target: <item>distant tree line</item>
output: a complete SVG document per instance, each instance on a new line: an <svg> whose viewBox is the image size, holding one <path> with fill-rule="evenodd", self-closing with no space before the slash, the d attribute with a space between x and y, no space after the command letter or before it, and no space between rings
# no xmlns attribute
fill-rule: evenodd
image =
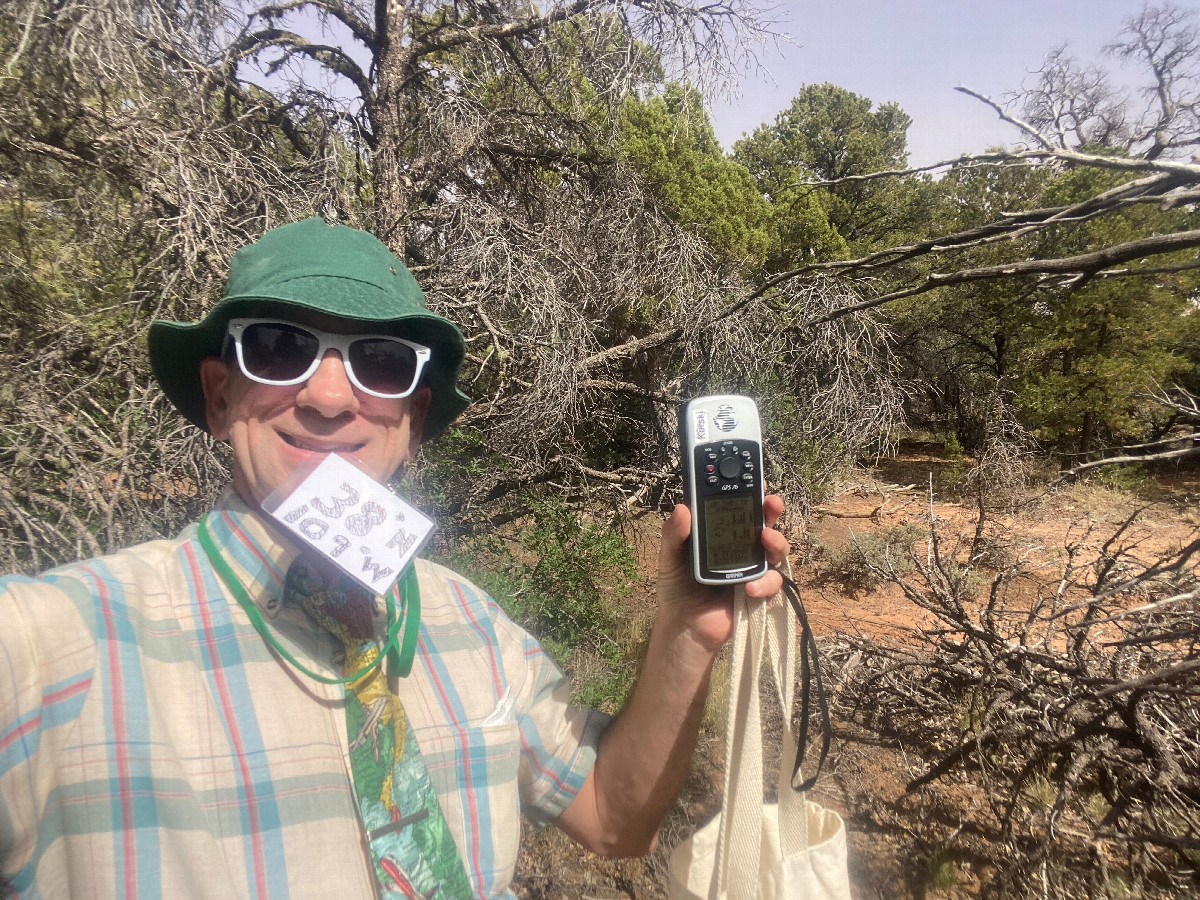
<svg viewBox="0 0 1200 900"><path fill-rule="evenodd" d="M973 452L981 449L987 407L998 386L1042 447L1077 463L1109 448L1192 436L1169 397L1195 396L1200 332L1196 303L1200 168L1192 154L1200 141L1200 30L1194 13L1166 4L1131 17L1105 53L1136 68L1143 89L1120 92L1105 69L1081 66L1061 48L1051 51L1030 82L1001 103L960 87L994 109L1015 129L1016 147L907 170L903 137L908 118L891 104L871 111L870 102L831 85L808 86L778 118L735 146L733 157L751 169L779 224L777 256L767 260L768 285L824 274L851 283L864 298L832 316L873 309L892 333L904 367L910 422L935 424ZM800 331L830 321L828 317L799 323Z"/></svg>

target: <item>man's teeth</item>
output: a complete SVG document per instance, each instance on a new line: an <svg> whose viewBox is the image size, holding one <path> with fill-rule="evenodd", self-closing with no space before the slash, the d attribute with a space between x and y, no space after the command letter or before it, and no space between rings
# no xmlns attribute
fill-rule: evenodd
<svg viewBox="0 0 1200 900"><path fill-rule="evenodd" d="M332 453L335 452L354 452L362 446L362 443L333 445L322 443L310 442L292 435L283 435L284 439L289 443L298 448L314 452Z"/></svg>

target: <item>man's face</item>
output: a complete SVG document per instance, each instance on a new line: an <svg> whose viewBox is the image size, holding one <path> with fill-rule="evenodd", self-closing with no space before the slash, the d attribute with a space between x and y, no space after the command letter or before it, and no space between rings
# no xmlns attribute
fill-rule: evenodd
<svg viewBox="0 0 1200 900"><path fill-rule="evenodd" d="M295 485L294 473L305 474L331 452L343 455L381 482L415 457L430 396L429 388L422 387L406 398L384 399L360 391L349 381L338 351L328 349L316 372L305 382L289 386L266 385L248 379L236 364L212 356L202 361L201 371L208 425L214 437L230 442L234 456L233 485L245 502L259 506L276 488ZM348 333L348 329L322 323L325 330Z"/></svg>

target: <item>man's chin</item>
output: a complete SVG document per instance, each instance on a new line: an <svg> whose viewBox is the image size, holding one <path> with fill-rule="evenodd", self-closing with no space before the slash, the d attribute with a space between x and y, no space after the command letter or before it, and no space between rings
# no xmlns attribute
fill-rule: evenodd
<svg viewBox="0 0 1200 900"><path fill-rule="evenodd" d="M303 458L295 460L281 472L267 478L252 477L235 464L233 482L234 488L247 504L269 513L293 493L327 455L307 453Z"/></svg>
<svg viewBox="0 0 1200 900"><path fill-rule="evenodd" d="M273 509L281 503L295 491L301 484L324 460L329 454L308 453L306 458L296 465L281 479L277 482L274 488L262 501L263 508L268 510Z"/></svg>

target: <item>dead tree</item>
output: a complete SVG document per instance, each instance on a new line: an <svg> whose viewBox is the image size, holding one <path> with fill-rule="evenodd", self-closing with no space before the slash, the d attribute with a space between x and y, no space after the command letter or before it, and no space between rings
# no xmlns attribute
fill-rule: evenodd
<svg viewBox="0 0 1200 900"><path fill-rule="evenodd" d="M101 4L23 0L0 11L0 190L4 191L3 357L15 402L0 405L8 440L0 501L8 567L29 569L177 529L205 507L222 478L223 456L165 409L150 381L139 340L152 318L196 319L216 300L232 250L278 223L319 212L374 230L407 258L435 308L462 323L470 347L462 387L476 400L457 432L424 463L419 485L444 516L492 520L528 491L622 504L669 500L676 466L671 450L673 404L689 390L743 389L770 395L807 376L801 365L821 366L822 401L779 405L782 428L847 437L822 443L854 450L870 423L890 423L891 376L885 347L874 357L864 341L842 363L826 352L845 336L878 327L852 317L827 331L822 353L797 354L779 326L809 308L825 310L856 302L853 293L797 286L767 297L715 258L693 232L680 228L614 151L615 116L624 98L659 85L667 73L712 83L752 56L757 38L769 37L770 17L739 0L720 3L571 2L547 5L398 3L309 0L248 6L211 0L178 8L131 0ZM842 459L826 453L815 468L824 471Z"/></svg>
<svg viewBox="0 0 1200 900"><path fill-rule="evenodd" d="M0 480L0 536L5 570L32 570L175 531L209 504L225 478L223 456L168 408L150 379L142 337L153 317L190 318L218 295L231 251L270 223L297 218L339 190L339 158L330 134L306 125L307 154L283 154L280 110L261 91L226 92L210 66L214 37L225 25L220 7L194 3L186 12L152 4L47 4L30 1L0 11L0 220L4 234L0 244L0 361L7 375L0 406L3 470Z"/></svg>
<svg viewBox="0 0 1200 900"><path fill-rule="evenodd" d="M984 431L982 443L976 465L967 473L967 482L975 499L977 518L971 549L972 559L978 559L985 551L985 538L995 515L1005 510L1014 511L1021 501L1027 482L1032 454L1036 446L1031 436L1013 414L1005 384L1000 380L984 402L985 409L983 417Z"/></svg>
<svg viewBox="0 0 1200 900"><path fill-rule="evenodd" d="M1137 512L1107 534L1094 525L1080 525L1070 532L1057 560L1046 548L1026 547L998 571L984 568L932 513L928 540L901 570L888 559L871 561L877 575L898 584L924 624L895 639L844 638L843 648L856 662L839 694L844 714L904 746L922 760L906 791L918 794L953 783L960 801L970 796L985 813L959 812L981 842L971 852L990 869L990 896L1109 896L1111 874L1147 896L1177 896L1195 882L1194 856L1200 845L1200 737L1197 716L1200 664L1198 534L1173 550L1151 553L1136 528Z"/></svg>

